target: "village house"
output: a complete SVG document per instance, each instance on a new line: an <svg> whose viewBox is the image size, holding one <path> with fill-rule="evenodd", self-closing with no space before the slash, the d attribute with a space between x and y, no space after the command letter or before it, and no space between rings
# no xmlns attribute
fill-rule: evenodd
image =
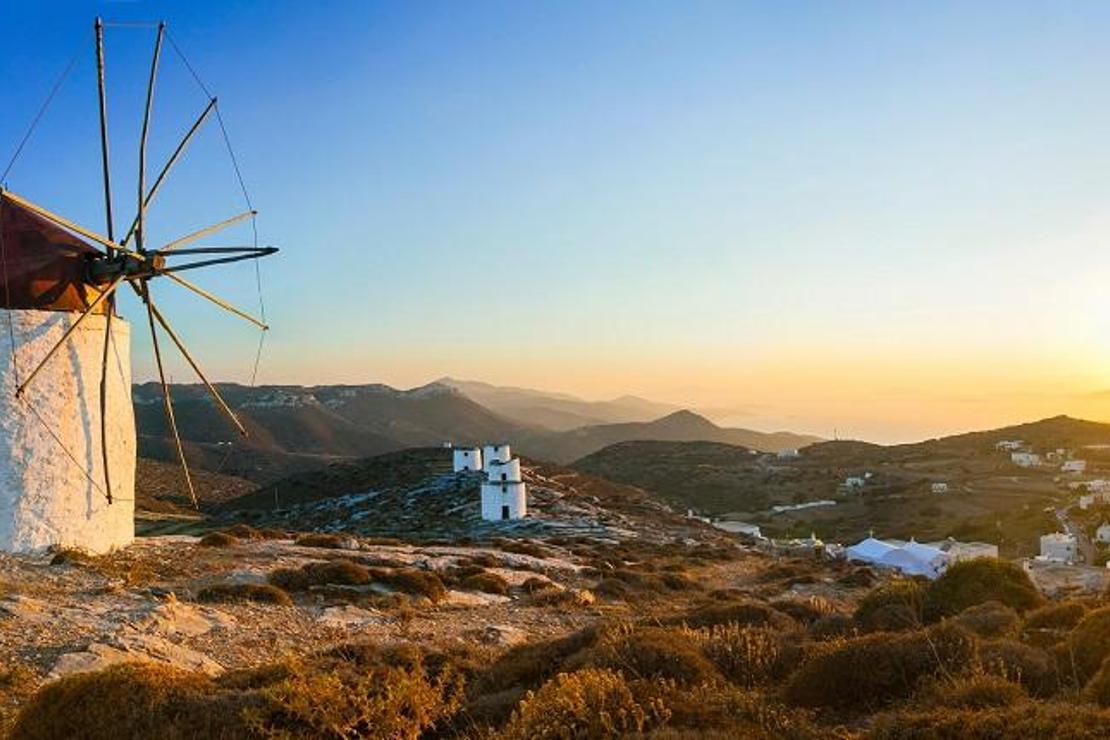
<svg viewBox="0 0 1110 740"><path fill-rule="evenodd" d="M1086 470L1086 460L1066 460L1061 466L1060 470L1065 473L1080 474L1084 473Z"/></svg>
<svg viewBox="0 0 1110 740"><path fill-rule="evenodd" d="M1002 440L997 442L995 446L997 450L1004 451L1016 451L1021 450L1024 446L1024 442L1021 440Z"/></svg>
<svg viewBox="0 0 1110 740"><path fill-rule="evenodd" d="M1096 531L1096 540L1101 543L1110 544L1110 523L1105 522L1100 525Z"/></svg>
<svg viewBox="0 0 1110 740"><path fill-rule="evenodd" d="M932 493L937 494L946 493L948 490L948 484L945 482L933 482L930 487Z"/></svg>
<svg viewBox="0 0 1110 740"><path fill-rule="evenodd" d="M1041 456L1035 453L1024 451L1011 452L1011 461L1015 464L1021 467L1035 467L1041 465Z"/></svg>
<svg viewBox="0 0 1110 740"><path fill-rule="evenodd" d="M1058 532L1040 536L1040 554L1037 559L1046 561L1064 563L1075 563L1078 559L1078 544L1077 539L1074 535Z"/></svg>

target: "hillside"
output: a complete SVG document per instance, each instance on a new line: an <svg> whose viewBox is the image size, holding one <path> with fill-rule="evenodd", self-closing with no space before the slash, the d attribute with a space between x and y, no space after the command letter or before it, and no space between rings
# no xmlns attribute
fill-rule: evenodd
<svg viewBox="0 0 1110 740"><path fill-rule="evenodd" d="M675 411L676 407L632 396L626 396L606 401L586 401L571 395L524 388L497 386L487 383L443 377L436 384L452 387L496 413L526 426L540 426L555 431L567 431L575 428L600 424L649 421Z"/></svg>
<svg viewBox="0 0 1110 740"><path fill-rule="evenodd" d="M295 472L319 468L335 460L364 457L413 446L440 445L446 441L471 443L517 436L523 431L519 425L492 412L449 387L434 384L406 391L383 385L345 386L268 386L250 387L233 384L217 385L246 428L249 436L243 439L217 409L201 385L171 385L178 427L190 458L198 468L219 469L263 484ZM142 456L171 462L176 454L165 417L158 384L146 383L132 388Z"/></svg>
<svg viewBox="0 0 1110 740"><path fill-rule="evenodd" d="M950 536L996 543L1008 554L1033 554L1037 548L1036 536L1057 527L1052 510L1070 495L1056 467L1021 469L994 446L1001 439L1023 439L1039 452L1066 448L1087 459L1091 476L1110 476L1110 461L1098 460L1099 450L1082 451L1084 445L1110 443L1110 425L1056 416L1037 422L909 444L888 446L852 441L820 442L804 448L798 459L782 459L769 455L752 455L748 449L706 442L677 443L633 442L613 445L576 461L574 468L658 493L674 506L758 524L770 535L807 535L812 531L832 541L855 541L874 531L882 536L934 540ZM771 506L788 506L823 500L835 501L834 505L774 513ZM841 485L847 477L869 474L866 485L857 492L846 492ZM940 495L931 491L932 482L944 482L950 490Z"/></svg>
<svg viewBox="0 0 1110 740"><path fill-rule="evenodd" d="M569 463L610 445L637 440L672 441L703 441L743 446L762 451L774 451L799 448L817 442L820 438L786 432L769 433L737 428L724 428L693 412L683 409L653 421L587 426L556 434L539 432L523 435L516 444L520 450L533 457L560 463Z"/></svg>

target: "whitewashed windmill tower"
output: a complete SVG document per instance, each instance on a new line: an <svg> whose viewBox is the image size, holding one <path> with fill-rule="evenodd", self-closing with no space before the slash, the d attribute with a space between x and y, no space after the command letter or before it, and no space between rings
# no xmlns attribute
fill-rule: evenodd
<svg viewBox="0 0 1110 740"><path fill-rule="evenodd" d="M220 114L213 96L149 186L146 179L146 145L159 62L166 33L165 23L157 26L140 139L136 215L122 238L117 238L114 223L104 71L103 23L97 18L95 30L101 147L106 225L103 233L76 223L7 189L0 189L0 407L0 551L34 551L53 545L77 546L100 553L133 540L136 433L131 401L130 324L117 314L116 292L126 285L142 302L160 377L167 420L174 437L186 487L195 500L162 363L159 329L171 340L207 388L215 403L244 435L246 431L197 364L154 301L150 283L163 276L265 330L265 324L182 277L182 271L265 256L278 250L268 247L198 247L195 243L225 228L256 216L248 201L248 211L159 246L148 243L146 211L196 133L213 113Z"/></svg>

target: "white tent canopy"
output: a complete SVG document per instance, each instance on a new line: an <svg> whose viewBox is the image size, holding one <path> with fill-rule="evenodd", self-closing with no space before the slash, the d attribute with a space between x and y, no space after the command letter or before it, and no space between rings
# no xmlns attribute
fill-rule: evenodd
<svg viewBox="0 0 1110 740"><path fill-rule="evenodd" d="M885 567L894 568L908 575L921 575L932 579L938 577L946 567L948 558L944 552L937 548L912 541L896 545L869 537L859 543L846 549L847 559L865 562Z"/></svg>

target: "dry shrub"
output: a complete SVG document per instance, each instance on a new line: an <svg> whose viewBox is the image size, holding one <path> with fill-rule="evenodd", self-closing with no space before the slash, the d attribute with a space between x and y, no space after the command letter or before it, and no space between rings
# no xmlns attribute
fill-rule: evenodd
<svg viewBox="0 0 1110 740"><path fill-rule="evenodd" d="M1028 738L1067 738L1071 740L1094 740L1110 736L1110 711L1091 706L1049 702L1025 702L1014 706L979 710L958 710L939 708L930 711L904 710L878 715L871 726L869 737L878 740L1024 740Z"/></svg>
<svg viewBox="0 0 1110 740"><path fill-rule="evenodd" d="M39 677L33 669L24 663L18 663L0 668L0 736L6 737L16 712L36 690L40 683Z"/></svg>
<svg viewBox="0 0 1110 740"><path fill-rule="evenodd" d="M715 667L699 650L697 644L682 631L655 627L634 628L626 626L605 631L595 645L571 657L565 664L566 669L593 667L615 670L632 679L670 679L681 685L686 686L718 681L720 676Z"/></svg>
<svg viewBox="0 0 1110 740"><path fill-rule="evenodd" d="M1015 610L997 601L989 601L968 608L954 618L955 622L969 631L981 637L988 638L997 638L1009 636L1016 633L1020 619Z"/></svg>
<svg viewBox="0 0 1110 740"><path fill-rule="evenodd" d="M431 602L439 602L447 596L447 590L441 579L433 572L423 571L412 568L402 568L375 575L374 580L384 584L394 591L412 596L420 596L428 598Z"/></svg>
<svg viewBox="0 0 1110 740"><path fill-rule="evenodd" d="M1023 629L1029 630L1044 629L1060 629L1069 630L1077 625L1082 618L1087 614L1088 608L1084 602L1077 599L1070 599L1048 604L1032 611L1027 614L1023 623Z"/></svg>
<svg viewBox="0 0 1110 740"><path fill-rule="evenodd" d="M519 588L527 594L534 594L545 590L558 589L558 586L551 581L543 578L535 577L530 577L523 582Z"/></svg>
<svg viewBox="0 0 1110 740"><path fill-rule="evenodd" d="M197 594L196 601L210 603L234 603L245 602L266 603L287 606L294 604L287 592L276 586L269 584L243 583L228 583L211 585L201 589Z"/></svg>
<svg viewBox="0 0 1110 740"><path fill-rule="evenodd" d="M526 605L553 608L565 608L569 607L578 608L593 605L596 601L592 592L583 590L564 589L553 587L538 591L529 595L524 601Z"/></svg>
<svg viewBox="0 0 1110 740"><path fill-rule="evenodd" d="M229 547L239 544L240 540L236 537L230 534L223 532L213 532L206 535L199 540L198 545L204 547Z"/></svg>
<svg viewBox="0 0 1110 740"><path fill-rule="evenodd" d="M731 740L738 737L747 740L777 740L781 738L796 740L824 737L812 724L809 713L791 707L787 707L758 692L749 691L728 685L706 685L684 688L669 682L656 682L649 684L631 685L635 696L649 696L658 700L670 716L665 727L649 734L655 740L666 738L689 740Z"/></svg>
<svg viewBox="0 0 1110 740"><path fill-rule="evenodd" d="M1083 690L1083 697L1088 701L1098 704L1103 707L1110 707L1110 657L1103 660L1103 662L1098 672L1092 677Z"/></svg>
<svg viewBox="0 0 1110 740"><path fill-rule="evenodd" d="M290 591L303 591L314 587L331 585L350 586L361 586L371 582L371 574L368 568L348 560L337 559L329 561L309 563L298 569L277 569L269 574L268 581L275 586Z"/></svg>
<svg viewBox="0 0 1110 740"><path fill-rule="evenodd" d="M869 588L876 582L877 576L871 568L864 566L857 566L852 569L837 579L837 584L847 588Z"/></svg>
<svg viewBox="0 0 1110 740"><path fill-rule="evenodd" d="M161 738L172 740L200 737L224 738L245 737L248 731L239 716L243 703L215 692L212 680L203 674L188 672L162 664L144 663L118 664L101 671L75 674L47 684L34 695L20 711L11 734L14 740L54 740L58 738L85 738L89 740L128 738Z"/></svg>
<svg viewBox="0 0 1110 740"><path fill-rule="evenodd" d="M1050 655L1041 649L1008 639L983 641L979 647L979 658L982 669L986 672L1020 683L1030 694L1040 697L1046 697L1056 693L1059 688L1059 679L1055 665Z"/></svg>
<svg viewBox="0 0 1110 740"><path fill-rule="evenodd" d="M841 642L821 644L812 657L793 674L786 687L787 698L796 705L811 707L832 707L856 711L881 705L911 695L920 681L941 676L952 676L966 671L974 664L977 640L963 629L950 624L943 624L932 628L909 633L877 633Z"/></svg>
<svg viewBox="0 0 1110 740"><path fill-rule="evenodd" d="M613 571L594 588L595 593L608 598L628 600L646 595L654 596L661 593L699 590L702 586L682 573L667 572L662 574L641 572L622 568Z"/></svg>
<svg viewBox="0 0 1110 740"><path fill-rule="evenodd" d="M285 531L269 528L265 528L259 529L243 523L239 523L223 530L225 533L243 540L252 541L256 541L280 539L286 539L288 535Z"/></svg>
<svg viewBox="0 0 1110 740"><path fill-rule="evenodd" d="M1064 641L1057 649L1057 660L1060 665L1060 669L1065 676L1073 677L1078 686L1082 686L1098 672L1103 662L1110 654L1110 605L1092 611L1085 615Z"/></svg>
<svg viewBox="0 0 1110 740"><path fill-rule="evenodd" d="M792 630L797 626L793 619L765 604L753 601L710 603L695 609L675 621L694 627L709 627L717 625L736 624L754 626L766 626L781 630Z"/></svg>
<svg viewBox="0 0 1110 740"><path fill-rule="evenodd" d="M516 689L521 691L535 689L558 672L567 658L595 644L606 627L592 626L559 638L515 646L501 654L493 664L479 677L472 693L476 695L494 694Z"/></svg>
<svg viewBox="0 0 1110 740"><path fill-rule="evenodd" d="M294 544L298 546L328 549L342 549L347 545L351 538L343 535L331 533L311 533L297 537Z"/></svg>
<svg viewBox="0 0 1110 740"><path fill-rule="evenodd" d="M499 736L505 740L529 740L614 737L631 733L641 733L662 724L669 716L659 700L638 701L621 674L610 670L587 668L573 673L561 673L534 692L528 692Z"/></svg>
<svg viewBox="0 0 1110 740"><path fill-rule="evenodd" d="M460 705L461 685L451 675L431 680L421 666L363 665L355 666L338 662L327 670L314 666L296 666L291 674L279 681L259 690L265 704L247 709L245 715L250 728L263 737L317 737L321 738L374 737L414 737L454 714Z"/></svg>
<svg viewBox="0 0 1110 740"><path fill-rule="evenodd" d="M465 560L470 564L486 568L493 567L497 567L501 565L501 559L487 552L480 552L469 556Z"/></svg>
<svg viewBox="0 0 1110 740"><path fill-rule="evenodd" d="M1025 612L1042 604L1044 599L1025 571L1014 563L994 558L978 558L952 564L940 577L930 583L925 592L924 615L927 621L934 621L943 617L955 615L970 607L989 601L997 601L1020 612Z"/></svg>
<svg viewBox="0 0 1110 740"><path fill-rule="evenodd" d="M698 629L686 629L683 635L693 643L699 645L703 653L729 682L746 688L764 686L782 678L797 657L797 652L781 633L767 628L730 624Z"/></svg>
<svg viewBox="0 0 1110 740"><path fill-rule="evenodd" d="M854 619L862 630L868 632L909 630L921 626L925 593L925 587L917 580L900 578L891 581L870 591L860 602L854 614Z"/></svg>
<svg viewBox="0 0 1110 740"><path fill-rule="evenodd" d="M1007 707L1028 699L1026 692L1022 686L1001 676L979 672L973 674L935 682L921 691L915 699L915 704L924 708L931 707L949 707L961 709L984 709L994 707Z"/></svg>
<svg viewBox="0 0 1110 740"><path fill-rule="evenodd" d="M499 575L484 571L467 576L461 580L460 585L463 589L473 591L480 591L486 593L501 595L507 595L509 590L509 585L507 581Z"/></svg>
<svg viewBox="0 0 1110 740"><path fill-rule="evenodd" d="M840 638L856 636L857 632L856 623L852 617L844 614L836 613L823 617L810 625L808 632L812 639L818 641L825 641Z"/></svg>
<svg viewBox="0 0 1110 740"><path fill-rule="evenodd" d="M782 599L771 602L771 607L789 616L801 624L809 625L824 617L834 613L836 609L833 604L826 599L818 596L811 596L805 599Z"/></svg>

